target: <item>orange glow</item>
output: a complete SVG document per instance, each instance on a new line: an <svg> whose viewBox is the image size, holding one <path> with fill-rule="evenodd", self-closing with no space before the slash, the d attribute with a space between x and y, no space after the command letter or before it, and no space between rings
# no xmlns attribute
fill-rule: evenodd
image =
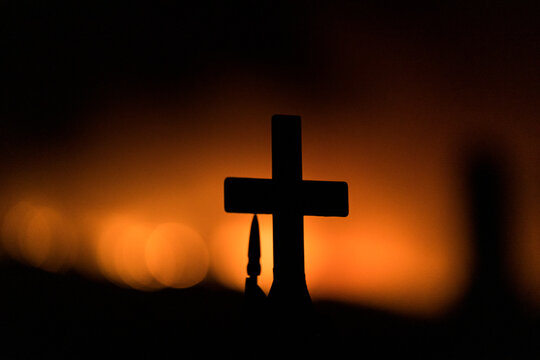
<svg viewBox="0 0 540 360"><path fill-rule="evenodd" d="M195 231L183 225L175 223L165 223L155 227L148 224L125 217L116 217L109 220L103 227L102 233L97 244L97 252L98 264L104 276L116 283L129 286L136 289L148 291L166 287L180 288L193 286L203 280L208 268L208 256L205 242Z"/></svg>
<svg viewBox="0 0 540 360"><path fill-rule="evenodd" d="M419 227L413 229L409 223L395 223L395 217L374 214L362 221L360 226L341 226L341 231L336 232L336 227L340 219L319 219L310 217L305 219L305 263L307 284L313 299L338 299L343 301L383 307L404 313L431 316L444 312L462 292L467 271L467 260L469 256L461 243L441 241L436 238L419 241L414 239L430 235ZM246 275L247 249L251 216L231 215L235 220L220 225L212 239L212 275L227 286L237 290L243 290ZM258 281L262 289L268 294L272 281L272 225L271 216L259 216L261 235L261 261L262 271Z"/></svg>
<svg viewBox="0 0 540 360"><path fill-rule="evenodd" d="M50 271L60 271L72 266L77 256L77 240L74 233L58 212L51 208L42 206L38 206L22 201L13 206L5 216L2 228L2 244L6 252L12 257L29 264Z"/></svg>
<svg viewBox="0 0 540 360"><path fill-rule="evenodd" d="M190 228L186 226L174 223L166 223L156 227L150 235L146 243L145 254L146 263L150 272L158 282L164 286L178 288L184 288L192 286L203 280L206 275L209 265L208 252L206 244L200 235Z"/></svg>
<svg viewBox="0 0 540 360"><path fill-rule="evenodd" d="M540 173L536 170L539 156L536 130L526 121L513 123L512 112L496 104L478 104L480 116L470 113L470 98L461 103L449 89L431 90L432 82L424 77L423 69L414 69L396 85L391 79L398 67L391 67L377 90L382 101L347 103L338 98L310 99L255 74L238 73L210 85L187 102L165 100L147 103L128 100L111 101L110 106L88 114L85 142L76 160L66 157L63 162L46 164L43 177L35 177L30 169L13 182L22 199L28 194L43 192L74 209L73 217L94 214L97 221L80 237L95 247L95 253L86 250L78 259L93 258L100 272L113 282L143 290L191 286L204 278L208 264L212 278L229 287L242 291L246 274L247 252L251 215L225 214L223 207L223 181L227 176L271 178L271 150L270 115L277 113L302 115L304 179L313 180L337 180L349 182L350 217L346 218L305 218L305 256L307 284L313 299L333 299L415 315L439 315L456 303L466 287L472 253L464 216L464 199L460 190L461 170L456 163L464 147L479 139L512 151L525 160L517 166L530 172L519 185L525 190L516 219L522 228L516 239L515 265L524 294L536 293L530 301L540 303L539 194ZM26 204L11 208L4 220L2 241L6 252L12 257L43 267L52 262L57 237L46 234L60 229L73 218L58 221L57 211L46 210L35 216L36 206ZM267 293L272 283L272 228L270 216L260 216L262 256L261 286ZM74 248L58 258L71 259L78 248L76 240L64 246ZM133 218L111 218L114 212L136 214ZM351 94L351 99L362 99L363 93ZM62 166L70 167L69 177Z"/></svg>
<svg viewBox="0 0 540 360"><path fill-rule="evenodd" d="M336 298L348 302L357 302L386 308L405 313L414 313L420 315L433 315L444 312L461 293L467 267L467 253L453 245L433 239L417 240L427 235L419 228L413 228L408 224L395 222L395 218L374 215L361 221L361 226L354 226L344 231L337 236L327 224L315 224L315 220L310 220L306 225L316 229L319 237L340 244L325 244L326 248L318 263L313 264L314 279L309 284L313 298ZM321 245L325 242L319 241Z"/></svg>
<svg viewBox="0 0 540 360"><path fill-rule="evenodd" d="M150 226L127 218L123 218L119 217L111 220L106 224L98 243L97 253L99 266L103 274L110 280L120 284L124 284L137 289L146 290L151 290L161 287L152 277L146 265L145 258L145 241L151 231Z"/></svg>

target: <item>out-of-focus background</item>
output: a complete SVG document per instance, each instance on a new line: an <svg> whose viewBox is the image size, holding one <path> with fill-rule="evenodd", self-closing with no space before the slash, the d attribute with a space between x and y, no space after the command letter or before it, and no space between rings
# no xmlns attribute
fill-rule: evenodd
<svg viewBox="0 0 540 360"><path fill-rule="evenodd" d="M475 335L508 351L533 352L540 306L540 113L540 11L528 2L430 4L391 2L296 2L247 2L232 4L185 4L168 1L105 4L7 1L1 3L0 194L0 277L3 329L10 333L6 354L58 354L71 357L87 348L153 355L202 351L181 345L192 340L221 338L221 332L241 344L240 319L251 215L226 214L223 205L223 181L227 176L271 177L270 117L274 114L302 115L304 179L348 181L350 215L346 218L305 218L306 279L313 301L327 322L323 329L338 329L351 343L372 340L370 344L407 343L412 353L425 349L424 339L430 338L432 352L459 353L479 343ZM261 215L262 257L261 287L267 292L272 282L272 217ZM505 329L490 337L486 329Z"/></svg>

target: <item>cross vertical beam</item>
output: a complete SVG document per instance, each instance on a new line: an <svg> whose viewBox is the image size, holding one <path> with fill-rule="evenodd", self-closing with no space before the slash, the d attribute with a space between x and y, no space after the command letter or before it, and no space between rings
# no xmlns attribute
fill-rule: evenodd
<svg viewBox="0 0 540 360"><path fill-rule="evenodd" d="M275 210L273 216L274 254L274 277L278 282L304 278L304 247L303 218L301 206L298 196L301 190L302 175L301 121L299 116L273 115L272 120L272 176L275 188Z"/></svg>

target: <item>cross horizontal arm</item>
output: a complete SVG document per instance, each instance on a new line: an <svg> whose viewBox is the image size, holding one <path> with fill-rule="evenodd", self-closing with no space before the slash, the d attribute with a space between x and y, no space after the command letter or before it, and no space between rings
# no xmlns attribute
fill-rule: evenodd
<svg viewBox="0 0 540 360"><path fill-rule="evenodd" d="M271 179L239 178L229 177L225 179L224 191L225 209L226 212L241 213L264 214L272 214L274 209L272 195L273 197L273 187Z"/></svg>
<svg viewBox="0 0 540 360"><path fill-rule="evenodd" d="M344 217L348 216L349 211L348 196L348 185L346 182L334 181L314 181L304 180L302 183L302 203L303 215L314 216L333 216Z"/></svg>
<svg viewBox="0 0 540 360"><path fill-rule="evenodd" d="M239 178L234 178L230 177L225 179L225 208L226 212L241 213L272 214L276 211L275 199L279 197L278 190L273 180L269 179ZM311 181L303 180L299 189L298 198L294 198L288 199L292 202L297 201L302 215L315 216L338 216L343 217L348 216L348 186L346 182L326 181Z"/></svg>

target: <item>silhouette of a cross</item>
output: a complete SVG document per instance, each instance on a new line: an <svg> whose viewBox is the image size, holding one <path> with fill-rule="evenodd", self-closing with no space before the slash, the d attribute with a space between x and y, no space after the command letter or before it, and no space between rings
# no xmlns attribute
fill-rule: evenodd
<svg viewBox="0 0 540 360"><path fill-rule="evenodd" d="M346 182L323 181L308 181L302 179L301 126L300 116L282 115L273 115L272 120L272 179L235 178L231 177L225 179L225 208L226 212L242 213L273 214L274 281L269 294L269 300L284 302L311 303L305 280L304 267L304 248L303 215L320 216L348 216L348 186Z"/></svg>

